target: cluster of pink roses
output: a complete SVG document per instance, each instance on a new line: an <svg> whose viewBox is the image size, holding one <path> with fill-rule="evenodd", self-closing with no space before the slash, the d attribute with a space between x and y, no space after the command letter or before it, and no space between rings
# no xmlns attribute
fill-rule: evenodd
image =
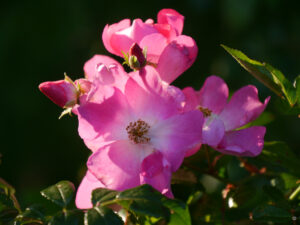
<svg viewBox="0 0 300 225"><path fill-rule="evenodd" d="M269 97L262 104L258 98L257 88L250 85L242 88L233 94L228 103L228 88L226 84L221 78L214 76L208 77L200 91L196 91L192 88L188 87L182 90L169 84L193 64L197 55L198 50L195 42L190 36L181 35L185 18L173 9L163 9L158 13L157 24L151 18L144 22L140 19L135 19L132 23L127 19L105 27L102 36L103 42L107 50L111 53L125 58L125 62L135 71L127 73L119 63L110 57L100 55L96 55L84 64L85 78L73 81L66 76L65 80L41 83L39 89L55 103L78 116L79 126L78 130L80 136L92 153L87 162L87 172L78 190L76 198L76 204L78 208L91 208L91 193L93 189L100 187L118 190L128 189L145 183L149 184L167 196L172 197L170 182L172 173L179 168L184 158L197 152L203 143L223 153L241 156L257 156L261 151L264 143L265 127L255 126L244 129L238 129L258 117L266 107Z"/></svg>

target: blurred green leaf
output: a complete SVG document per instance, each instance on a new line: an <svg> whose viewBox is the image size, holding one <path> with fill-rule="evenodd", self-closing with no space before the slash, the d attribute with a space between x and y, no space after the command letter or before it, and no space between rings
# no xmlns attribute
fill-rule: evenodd
<svg viewBox="0 0 300 225"><path fill-rule="evenodd" d="M237 205L239 210L248 209L252 209L258 205L263 203L266 199L266 197L265 193L260 190L259 188L255 187L253 183L247 182L242 184L241 184L234 189L229 195L234 201ZM227 202L228 204L229 206L229 202Z"/></svg>
<svg viewBox="0 0 300 225"><path fill-rule="evenodd" d="M251 59L242 52L238 50L230 48L224 45L221 45L240 65L257 79L270 89L279 96L282 97L284 96L292 107L294 106L297 100L296 95L296 90L293 86L291 82L286 79L282 72L270 65L271 64L264 63Z"/></svg>
<svg viewBox="0 0 300 225"><path fill-rule="evenodd" d="M106 207L103 207L97 206L85 212L84 219L84 225L96 225L100 224L107 225L120 225L124 224L120 217L117 215L110 209Z"/></svg>
<svg viewBox="0 0 300 225"><path fill-rule="evenodd" d="M295 80L294 85L296 89L296 96L299 107L300 105L300 75L298 75L298 76Z"/></svg>
<svg viewBox="0 0 300 225"><path fill-rule="evenodd" d="M66 207L73 197L75 189L74 185L71 182L67 181L61 181L56 184L49 187L41 191L42 196L43 196L49 200L62 207Z"/></svg>
<svg viewBox="0 0 300 225"><path fill-rule="evenodd" d="M96 206L98 202L98 204L105 202L110 201L114 199L118 193L117 191L110 190L102 188L98 188L98 189L93 190L92 195L92 202L94 206Z"/></svg>
<svg viewBox="0 0 300 225"><path fill-rule="evenodd" d="M2 210L11 208L15 208L14 206L14 202L5 194L4 193L0 193L0 212L2 212Z"/></svg>
<svg viewBox="0 0 300 225"><path fill-rule="evenodd" d="M300 166L300 161L293 151L290 150L286 144L282 142L278 142L274 141L275 142L265 142L264 144L264 148L261 155L257 158L266 161L272 165L275 165L280 167L285 170L287 170L293 174L297 176L300 176L300 169L299 164Z"/></svg>
<svg viewBox="0 0 300 225"><path fill-rule="evenodd" d="M0 224L3 225L1 224L6 224L11 221L13 221L18 214L18 210L14 208L3 208L1 209L0 210ZM0 202L2 200L1 198Z"/></svg>
<svg viewBox="0 0 300 225"><path fill-rule="evenodd" d="M286 209L290 209L290 207L289 203L282 192L277 188L269 185L265 185L263 188L263 190L268 197L277 205L279 205Z"/></svg>
<svg viewBox="0 0 300 225"><path fill-rule="evenodd" d="M170 218L169 225L191 225L191 220L189 210L187 206L187 205L182 202L177 200L165 199L163 202L164 206L165 206L169 208L171 213Z"/></svg>
<svg viewBox="0 0 300 225"><path fill-rule="evenodd" d="M291 222L292 220L292 216L290 212L282 208L277 207L272 205L264 205L262 206L258 206L253 212L253 219L254 221L267 222L271 222L282 223Z"/></svg>
<svg viewBox="0 0 300 225"><path fill-rule="evenodd" d="M241 163L237 158L233 157L227 164L227 174L228 178L231 182L235 182L240 180L248 176L249 174L249 172L242 167L241 164Z"/></svg>
<svg viewBox="0 0 300 225"><path fill-rule="evenodd" d="M296 177L288 173L282 173L281 172L280 177L283 180L284 184L284 188L288 190L292 188L295 188L297 185L297 181L300 180Z"/></svg>

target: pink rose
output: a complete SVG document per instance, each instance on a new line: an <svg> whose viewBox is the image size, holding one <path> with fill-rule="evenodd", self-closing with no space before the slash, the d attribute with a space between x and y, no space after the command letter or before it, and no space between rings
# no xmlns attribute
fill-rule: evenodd
<svg viewBox="0 0 300 225"><path fill-rule="evenodd" d="M155 64L162 80L170 83L191 66L195 60L198 52L198 48L194 40L190 36L181 35L184 21L184 17L176 11L172 9L163 9L158 14L157 23L154 23L152 19L149 19L144 22L140 19L134 19L131 25L129 19L125 19L115 24L105 26L102 37L105 48L111 53L123 57L123 54L129 54L130 48L135 45L137 45L142 49L147 49L147 55L146 59L149 64Z"/></svg>
<svg viewBox="0 0 300 225"><path fill-rule="evenodd" d="M202 113L198 110L192 110L183 113L180 103L183 99L179 89L165 84L161 81L153 67L146 67L145 70L133 73L127 81L123 92L115 86L112 95L100 102L87 101L77 108L79 123L79 133L84 142L93 152L87 163L88 171L77 192L76 203L78 208L88 208L92 206L90 200L92 190L97 187L104 187L116 190L122 190L134 187L145 183L149 184L167 196L172 197L170 186L171 173L177 170L182 162L187 150L200 143L203 121Z"/></svg>
<svg viewBox="0 0 300 225"><path fill-rule="evenodd" d="M203 112L205 116L205 121L203 126L202 141L203 144L207 144L219 151L225 154L230 154L240 156L257 156L262 150L264 143L264 137L266 130L264 126L255 126L243 129L239 129L239 128L256 119L264 110L270 98L265 99L264 103L261 103L258 98L258 92L255 86L249 85L240 89L233 94L229 102L227 102L228 94L228 88L226 84L221 78L214 76L209 76L200 91L196 91L192 88L188 87L183 90L187 100L185 106L185 111L197 109ZM186 154L190 155L195 152L195 148Z"/></svg>

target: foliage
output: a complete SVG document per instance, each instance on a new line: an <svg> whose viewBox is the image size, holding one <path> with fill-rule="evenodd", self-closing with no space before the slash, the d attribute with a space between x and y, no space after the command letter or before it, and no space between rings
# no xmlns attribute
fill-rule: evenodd
<svg viewBox="0 0 300 225"><path fill-rule="evenodd" d="M20 208L14 194L14 189L1 179L1 196L0 200L1 214L1 224L13 224L17 225L34 224L47 224L51 225L80 224L90 225L95 224L126 224L142 224L146 225L159 224L183 225L194 224L252 224L256 222L260 224L295 224L300 218L300 173L299 168L300 160L283 142L267 142L261 155L255 158L238 158L221 154L205 146L193 157L186 158L181 169L174 174L172 179L174 194L179 199L169 199L148 185L144 185L120 192L101 188L94 190L92 194L93 208L86 210L76 209L72 203L75 189L72 183L68 181L62 181L41 191L41 195L57 206L57 211L52 212L43 206L35 204L24 209Z"/></svg>
<svg viewBox="0 0 300 225"><path fill-rule="evenodd" d="M275 68L269 64L264 62L263 63L255 60L251 59L242 52L238 50L228 47L224 45L220 45L231 55L232 55L237 62L252 75L281 98L284 101L288 103L289 107L289 111L293 114L300 114L300 75L295 79L293 83L288 80L281 71Z"/></svg>
<svg viewBox="0 0 300 225"><path fill-rule="evenodd" d="M131 222L141 224L172 224L176 225L185 224L191 224L190 220L189 211L187 205L178 200L168 199L150 186L144 185L131 189L119 192L101 188L94 190L92 196L93 208L86 210L81 210L73 208L70 203L74 195L74 187L72 183L68 181L62 181L41 191L42 196L54 203L59 207L59 211L49 214L40 206L31 206L22 211L13 203L13 200L9 193L3 193L1 196L1 224L13 224L17 225L30 224L45 224L52 225L83 224L88 225L103 224L120 225L124 223L120 216L125 216L127 223ZM123 211L118 214L114 211L123 207ZM3 191L8 190L9 186L3 186Z"/></svg>

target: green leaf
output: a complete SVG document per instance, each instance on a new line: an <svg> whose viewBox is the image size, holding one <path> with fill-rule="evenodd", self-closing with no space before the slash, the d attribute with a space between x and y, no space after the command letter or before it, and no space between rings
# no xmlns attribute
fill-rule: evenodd
<svg viewBox="0 0 300 225"><path fill-rule="evenodd" d="M239 50L233 49L228 47L224 45L221 45L228 53L232 55L235 60L246 70L266 86L279 96L281 97L285 96L291 107L293 107L297 100L296 95L296 91L291 82L286 79L282 72L270 65L271 64L264 63L251 59Z"/></svg>
<svg viewBox="0 0 300 225"><path fill-rule="evenodd" d="M75 189L74 185L71 182L67 181L61 181L56 184L49 187L41 191L42 196L43 196L49 200L62 207L66 207L73 197Z"/></svg>
<svg viewBox="0 0 300 225"><path fill-rule="evenodd" d="M290 105L293 106L296 102L296 91L291 82L285 78L285 77L282 72L270 65L271 64L264 63L265 67L271 74L274 82L280 86L282 91L287 99Z"/></svg>
<svg viewBox="0 0 300 225"><path fill-rule="evenodd" d="M75 212L71 211L63 210L64 211L60 212L51 218L50 223L49 221L48 225L77 225L81 224L78 216Z"/></svg>
<svg viewBox="0 0 300 225"><path fill-rule="evenodd" d="M17 216L15 221L15 225L20 224L41 223L39 224L41 224L43 220L44 222L45 216L43 212L42 212L40 207L36 206L30 206L32 207L27 207L24 211Z"/></svg>
<svg viewBox="0 0 300 225"><path fill-rule="evenodd" d="M290 222L292 221L292 217L291 213L286 210L275 206L269 205L264 205L256 208L253 212L253 219L254 221L267 222L277 222L275 223L282 222Z"/></svg>
<svg viewBox="0 0 300 225"><path fill-rule="evenodd" d="M5 179L0 178L0 194L6 195L9 200L9 201L13 203L13 206L9 206L15 208L19 211L21 211L20 208L19 204L15 196L15 189L4 180ZM0 202L0 212L1 210L1 200ZM2 196L1 198L7 199Z"/></svg>
<svg viewBox="0 0 300 225"><path fill-rule="evenodd" d="M117 204L122 206L126 210L131 212L135 215L141 216L145 216L153 221L157 218L163 218L168 221L170 225L182 224L187 225L191 224L191 220L188 208L183 202L176 200L172 200L167 198L159 192L149 185L146 184L141 186L123 191L124 192L119 192L101 188L94 190L92 194L92 201L94 206L98 207L99 205L104 206Z"/></svg>
<svg viewBox="0 0 300 225"><path fill-rule="evenodd" d="M116 196L119 193L116 191L110 190L102 188L97 188L99 189L95 189L92 193L92 202L95 207L98 204L113 200L114 200Z"/></svg>
<svg viewBox="0 0 300 225"><path fill-rule="evenodd" d="M164 206L165 206L170 209L171 214L170 217L169 225L191 225L191 220L189 210L187 206L187 205L182 202L175 199L171 200L166 198L163 202Z"/></svg>
<svg viewBox="0 0 300 225"><path fill-rule="evenodd" d="M20 211L19 203L18 203L16 198L15 197L15 189L11 186L5 181L1 178L0 179L0 225L2 221L4 224L9 222L15 219L15 218L18 214Z"/></svg>
<svg viewBox="0 0 300 225"><path fill-rule="evenodd" d="M100 224L107 225L120 225L124 224L119 216L115 214L112 210L106 207L103 207L97 206L85 212L84 219L84 225L96 225Z"/></svg>
<svg viewBox="0 0 300 225"><path fill-rule="evenodd" d="M122 192L117 195L116 198L117 203L124 207L124 208L140 215L152 216L157 218L160 217L169 218L169 211L162 203L162 199L165 198L163 195L149 185L145 184L146 185L139 186L135 188L129 189Z"/></svg>

